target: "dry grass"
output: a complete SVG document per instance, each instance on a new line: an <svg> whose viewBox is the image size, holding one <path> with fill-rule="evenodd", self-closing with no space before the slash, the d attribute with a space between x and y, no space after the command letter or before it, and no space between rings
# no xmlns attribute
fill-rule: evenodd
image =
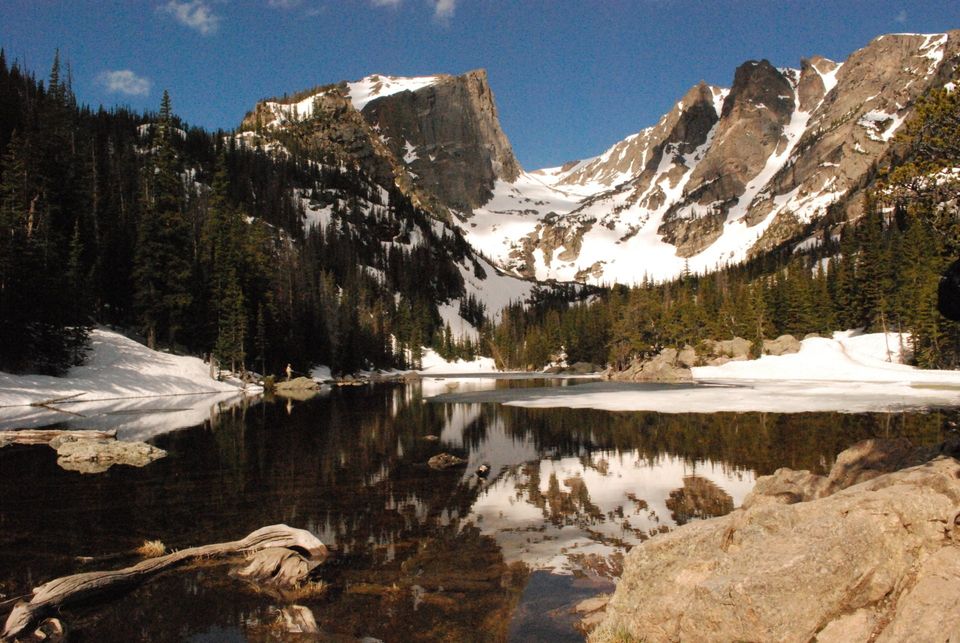
<svg viewBox="0 0 960 643"><path fill-rule="evenodd" d="M151 541L144 541L142 545L135 550L139 555L145 558L154 558L162 556L166 553L166 547L161 540L153 540Z"/></svg>

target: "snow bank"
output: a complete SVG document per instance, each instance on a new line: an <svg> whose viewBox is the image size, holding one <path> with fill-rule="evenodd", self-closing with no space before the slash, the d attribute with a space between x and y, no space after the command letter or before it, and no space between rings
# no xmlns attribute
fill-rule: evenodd
<svg viewBox="0 0 960 643"><path fill-rule="evenodd" d="M471 361L467 361L459 359L451 362L446 360L436 353L433 349L425 348L423 354L422 367L418 372L422 373L437 374L472 373L478 373L497 372L498 370L493 359L488 357L479 357Z"/></svg>
<svg viewBox="0 0 960 643"><path fill-rule="evenodd" d="M859 334L849 331L835 334L833 338L812 338L804 340L799 353L782 356L765 356L757 360L726 363L722 366L693 368L695 383L678 385L605 383L579 386L547 393L520 392L518 399L504 400L509 405L539 408L590 408L614 411L652 411L668 413L753 412L868 412L960 406L960 371L925 370L898 363L901 343L898 334Z"/></svg>
<svg viewBox="0 0 960 643"><path fill-rule="evenodd" d="M764 356L757 360L727 363L721 366L699 367L692 369L695 380L760 380L886 382L944 384L960 384L960 371L924 370L900 363L902 344L909 342L909 336L892 333L859 334L853 331L834 333L833 338L809 338L801 342L801 349L798 353L780 356Z"/></svg>
<svg viewBox="0 0 960 643"><path fill-rule="evenodd" d="M71 369L64 378L38 375L14 375L0 372L0 407L26 405L46 399L78 396L70 401L85 402L130 398L211 393L240 392L235 384L216 381L209 376L209 365L194 357L173 355L152 350L120 334L103 329L96 329L91 332L90 350L86 364Z"/></svg>

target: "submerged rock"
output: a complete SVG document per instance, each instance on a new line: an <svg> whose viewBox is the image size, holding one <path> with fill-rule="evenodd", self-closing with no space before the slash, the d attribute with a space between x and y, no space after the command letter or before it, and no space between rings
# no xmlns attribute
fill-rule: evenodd
<svg viewBox="0 0 960 643"><path fill-rule="evenodd" d="M624 572L602 622L590 638L594 641L635 640L658 641L699 640L858 641L953 640L960 635L960 527L960 462L944 455L920 465L890 473L880 471L919 456L920 452L869 440L841 454L829 477L794 471L760 480L753 494L801 500L790 504L755 502L726 516L689 524L634 548L626 558Z"/></svg>

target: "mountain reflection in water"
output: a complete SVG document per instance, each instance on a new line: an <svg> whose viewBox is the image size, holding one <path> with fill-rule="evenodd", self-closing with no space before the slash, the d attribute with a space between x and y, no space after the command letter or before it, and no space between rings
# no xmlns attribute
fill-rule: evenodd
<svg viewBox="0 0 960 643"><path fill-rule="evenodd" d="M579 598L608 589L629 547L682 523L725 513L740 503L756 477L782 466L826 472L837 452L866 437L904 435L918 442L939 441L945 421L956 419L953 410L889 414L666 414L507 407L495 402L430 402L428 398L450 394L452 381L432 378L417 383L343 388L305 402L276 401L222 409L202 425L158 435L152 441L170 455L142 469L115 467L102 475L84 476L58 469L52 449L13 446L0 451L0 599L21 595L37 584L63 574L119 566L132 560L122 555L148 539L160 539L170 548L236 539L264 525L278 523L309 529L336 551L323 572L327 591L297 600L311 609L321 630L331 635L389 640L578 640L568 608ZM277 636L278 611L291 601L255 590L224 573L229 563L211 562L165 576L107 604L65 614L83 640L262 640ZM543 386L578 386L577 380L457 379L456 392ZM440 451L466 458L467 466L436 472L424 463ZM473 474L482 462L492 467L486 479Z"/></svg>

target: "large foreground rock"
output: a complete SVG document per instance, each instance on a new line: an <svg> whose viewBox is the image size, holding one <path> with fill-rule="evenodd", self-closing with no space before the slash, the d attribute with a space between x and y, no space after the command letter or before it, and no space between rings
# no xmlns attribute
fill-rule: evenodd
<svg viewBox="0 0 960 643"><path fill-rule="evenodd" d="M624 573L603 621L590 638L594 641L634 640L653 641L960 641L960 518L960 462L948 455L895 473L879 474L878 469L912 457L889 449L879 460L870 458L863 444L857 453L841 459L828 478L813 481L812 500L795 502L781 496L779 502L759 502L720 518L693 523L636 547L627 557ZM843 486L842 477L849 481L876 476L822 498L831 486ZM796 483L804 482L802 472L789 472Z"/></svg>

